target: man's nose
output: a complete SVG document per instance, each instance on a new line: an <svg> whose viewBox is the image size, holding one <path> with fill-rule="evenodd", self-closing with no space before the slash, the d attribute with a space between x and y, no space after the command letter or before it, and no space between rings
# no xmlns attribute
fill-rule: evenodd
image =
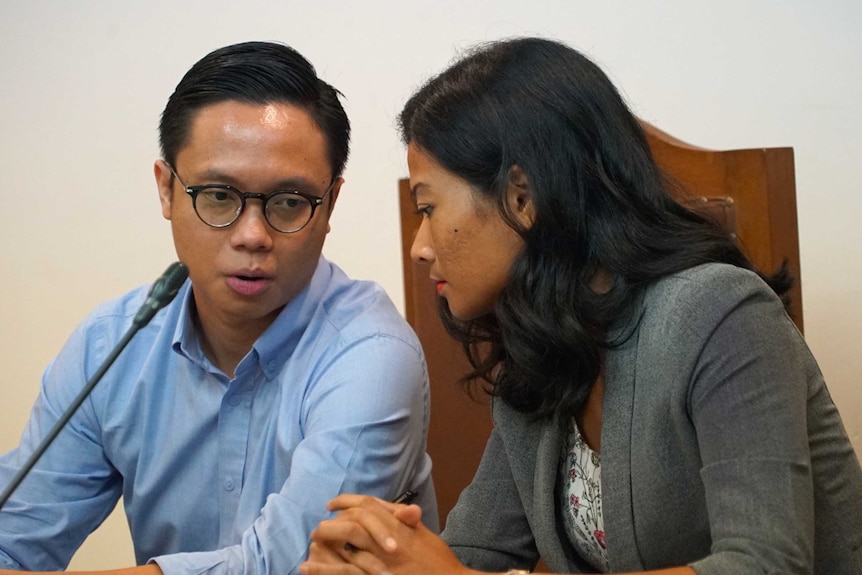
<svg viewBox="0 0 862 575"><path fill-rule="evenodd" d="M236 247L242 247L253 250L268 249L272 246L273 239L272 235L277 232L270 226L265 217L262 202L255 199L248 199L242 213L232 226L232 244Z"/></svg>

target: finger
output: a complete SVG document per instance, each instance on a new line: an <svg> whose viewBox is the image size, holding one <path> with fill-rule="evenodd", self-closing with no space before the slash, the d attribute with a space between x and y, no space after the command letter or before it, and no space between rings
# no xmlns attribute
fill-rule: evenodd
<svg viewBox="0 0 862 575"><path fill-rule="evenodd" d="M397 545L394 534L401 524L399 520L394 517L392 511L404 505L395 505L372 498L366 498L361 501L360 506L343 511L338 517L353 522L362 528L380 548L390 553L396 551ZM356 545L362 549L370 549L364 545Z"/></svg>
<svg viewBox="0 0 862 575"><path fill-rule="evenodd" d="M340 541L344 543L349 543L360 549L369 549L367 538L372 539L375 544L390 552L394 551L398 545L392 535L401 524L376 498L364 497L353 501L361 504L357 507L351 507L342 511L332 519L321 522L316 531L319 541Z"/></svg>
<svg viewBox="0 0 862 575"><path fill-rule="evenodd" d="M421 508L417 505L401 505L393 513L394 517L409 527L416 527L421 522L422 514Z"/></svg>
<svg viewBox="0 0 862 575"><path fill-rule="evenodd" d="M349 563L333 564L318 563L308 559L299 566L299 573L302 575L369 575L358 567Z"/></svg>
<svg viewBox="0 0 862 575"><path fill-rule="evenodd" d="M345 557L340 554L328 545L324 545L314 542L312 542L309 546L308 560L316 563L329 564L342 564L347 562Z"/></svg>
<svg viewBox="0 0 862 575"><path fill-rule="evenodd" d="M363 525L347 516L348 511L332 519L322 521L310 535L311 543L334 550L343 556L341 550L365 549L377 546Z"/></svg>
<svg viewBox="0 0 862 575"><path fill-rule="evenodd" d="M360 549L350 543L346 543L342 546L322 545L313 541L309 547L309 555L308 562L316 565L308 569L315 569L321 565L343 565L348 564L352 565L362 572L367 574L378 575L386 572L386 566L383 561L379 560L375 554L380 554L384 552L369 539L369 545L373 546L372 550Z"/></svg>
<svg viewBox="0 0 862 575"><path fill-rule="evenodd" d="M376 500L383 503L383 501L366 495L346 494L340 494L328 502L327 507L330 511L339 511L355 507L360 507L364 500L371 499Z"/></svg>
<svg viewBox="0 0 862 575"><path fill-rule="evenodd" d="M353 547L349 550L342 546L335 547L313 543L309 547L309 555L306 561L309 565L308 569L312 571L320 571L322 566L333 567L340 567L351 566L355 569L327 569L335 573L350 573L359 572L377 575L384 572L385 565L376 559L373 554Z"/></svg>
<svg viewBox="0 0 862 575"><path fill-rule="evenodd" d="M367 496L347 496L332 500L334 506L348 505L348 507L340 511L333 519L322 522L318 528L318 540L338 541L349 543L357 548L370 550L364 538L369 536L376 545L391 553L397 549L397 543L394 534L405 526L393 514L397 511L403 513L408 521L407 527L414 527L421 520L421 510L415 506L411 509L406 509L411 506L384 502L376 498Z"/></svg>
<svg viewBox="0 0 862 575"><path fill-rule="evenodd" d="M370 505L379 506L391 513L406 505L402 503L394 503L373 496L350 494L341 494L329 501L326 508L331 511L341 511L355 507L367 507Z"/></svg>
<svg viewBox="0 0 862 575"><path fill-rule="evenodd" d="M355 549L349 553L348 561L364 573L377 575L389 572L383 560L373 553L365 550ZM380 553L379 548L376 552Z"/></svg>

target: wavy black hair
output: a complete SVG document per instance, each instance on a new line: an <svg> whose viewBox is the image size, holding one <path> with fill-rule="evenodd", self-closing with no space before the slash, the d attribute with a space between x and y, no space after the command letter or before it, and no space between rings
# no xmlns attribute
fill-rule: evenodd
<svg viewBox="0 0 862 575"><path fill-rule="evenodd" d="M186 143L192 120L197 112L206 106L231 100L253 104L287 103L305 110L326 136L332 178L342 175L349 153L350 123L339 99L340 92L318 77L312 64L294 49L281 43L253 41L225 46L209 53L191 67L181 80L170 97L161 116L159 130L162 156L170 165L175 166L177 153Z"/></svg>
<svg viewBox="0 0 862 575"><path fill-rule="evenodd" d="M673 185L654 161L642 128L606 75L584 55L560 42L537 38L515 38L479 46L419 89L408 101L399 117L402 139L434 157L442 166L470 183L476 193L495 203L503 219L525 239L525 247L513 263L508 281L495 303L495 313L466 322L454 318L441 298L441 315L448 332L462 343L474 369L464 380L486 381L486 389L520 411L546 418L558 412L574 417L600 372L603 351L616 343L608 340L609 328L630 319L634 304L648 285L662 277L707 262L724 262L758 272L735 241L713 222L677 202L672 196ZM528 178L536 219L528 230L518 225L505 198L512 166L519 166ZM786 266L771 275L760 274L777 294L784 297L792 282ZM601 294L590 288L598 270L609 275L610 289Z"/></svg>

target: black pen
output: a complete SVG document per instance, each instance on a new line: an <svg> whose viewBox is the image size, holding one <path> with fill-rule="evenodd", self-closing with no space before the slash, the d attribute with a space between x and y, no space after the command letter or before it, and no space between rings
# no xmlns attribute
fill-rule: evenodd
<svg viewBox="0 0 862 575"><path fill-rule="evenodd" d="M392 503L399 504L409 504L417 497L418 493L412 490L406 490L393 500L392 499Z"/></svg>

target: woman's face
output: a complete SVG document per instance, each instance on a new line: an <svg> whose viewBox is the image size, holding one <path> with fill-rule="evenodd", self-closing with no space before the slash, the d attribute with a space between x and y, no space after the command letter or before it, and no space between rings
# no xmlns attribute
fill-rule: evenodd
<svg viewBox="0 0 862 575"><path fill-rule="evenodd" d="M432 156L414 144L409 144L407 157L410 176L411 192L422 220L411 250L411 256L414 261L431 263L430 277L439 295L447 299L450 311L459 320L469 320L492 312L497 298L507 281L512 262L522 249L524 242L520 235L505 222L494 204L474 191L469 183L443 167Z"/></svg>

